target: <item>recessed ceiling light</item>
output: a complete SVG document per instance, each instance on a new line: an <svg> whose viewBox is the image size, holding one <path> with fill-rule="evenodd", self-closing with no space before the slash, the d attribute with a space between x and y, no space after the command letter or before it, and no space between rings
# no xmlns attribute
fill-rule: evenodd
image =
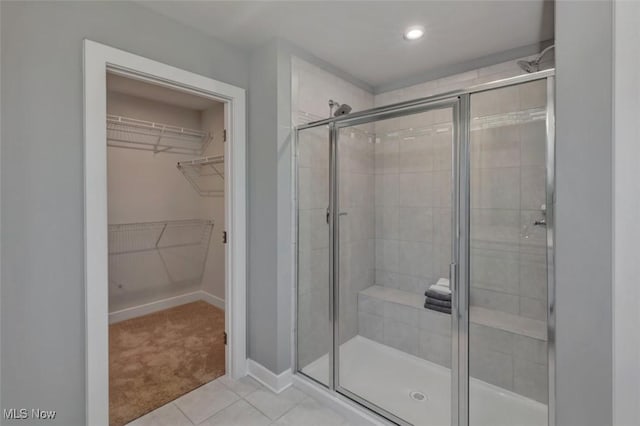
<svg viewBox="0 0 640 426"><path fill-rule="evenodd" d="M419 26L413 26L408 28L407 28L404 33L404 39L410 41L416 40L422 38L424 35L425 31L423 27Z"/></svg>

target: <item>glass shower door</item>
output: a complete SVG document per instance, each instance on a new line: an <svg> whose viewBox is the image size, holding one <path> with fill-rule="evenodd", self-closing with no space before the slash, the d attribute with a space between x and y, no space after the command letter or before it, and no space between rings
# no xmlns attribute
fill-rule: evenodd
<svg viewBox="0 0 640 426"><path fill-rule="evenodd" d="M297 180L297 224L298 230L297 247L297 325L296 341L297 347L297 370L325 386L330 386L331 366L330 356L333 339L330 268L330 247L329 200L330 154L329 131L326 125L299 130L297 146Z"/></svg>
<svg viewBox="0 0 640 426"><path fill-rule="evenodd" d="M451 422L452 343L451 290L448 282L450 266L454 258L451 229L453 220L454 116L457 111L457 98L437 106L423 106L421 110L337 124L337 202L335 238L339 241L335 259L338 279L335 288L337 303L335 338L335 385L339 392L401 424L426 425L445 425ZM441 285L433 295L442 296L425 305L425 292L437 283Z"/></svg>
<svg viewBox="0 0 640 426"><path fill-rule="evenodd" d="M552 247L548 243L548 229L552 224L549 172L553 171L553 150L546 133L552 124L547 104L548 93L553 84L544 79L516 85L470 94L471 127L470 138L470 235L469 384L469 425L474 426L547 426L548 392L548 281Z"/></svg>

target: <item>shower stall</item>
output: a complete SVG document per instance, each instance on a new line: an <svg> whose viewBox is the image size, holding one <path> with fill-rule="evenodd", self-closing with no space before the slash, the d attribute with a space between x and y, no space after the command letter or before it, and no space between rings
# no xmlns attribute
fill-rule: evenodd
<svg viewBox="0 0 640 426"><path fill-rule="evenodd" d="M324 119L297 127L295 151L297 246L295 373L342 398L352 401L399 425L554 426L554 296L553 265L554 145L554 70L546 70L427 98ZM424 299L428 289L432 296L437 282L445 297L440 300Z"/></svg>

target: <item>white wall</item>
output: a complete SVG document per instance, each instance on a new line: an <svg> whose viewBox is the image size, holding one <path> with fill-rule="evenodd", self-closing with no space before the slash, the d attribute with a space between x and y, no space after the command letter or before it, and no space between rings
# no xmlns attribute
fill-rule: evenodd
<svg viewBox="0 0 640 426"><path fill-rule="evenodd" d="M144 222L200 218L202 214L201 198L193 189L190 184L176 167L176 162L192 159L191 155L171 154L155 154L147 151L108 147L108 224ZM109 92L107 102L107 114L120 115L138 119L198 129L202 126L200 112L119 93Z"/></svg>
<svg viewBox="0 0 640 426"><path fill-rule="evenodd" d="M292 72L292 109L294 125L302 124L307 122L329 117L329 108L328 101L332 99L341 103L347 103L353 108L352 112L365 110L374 107L374 96L369 92L303 59L293 56L291 60Z"/></svg>
<svg viewBox="0 0 640 426"><path fill-rule="evenodd" d="M194 277L192 264L172 264L170 256L168 268L173 280L163 273L165 263L152 252L147 256L140 254L116 258L110 265L114 276L110 283L110 312L133 307L167 298L185 294L198 290L204 290L222 300L225 298L225 248L222 242L222 232L224 228L224 195L217 197L202 197L176 167L176 162L194 159L193 155L159 153L114 147L108 147L108 214L109 224L135 223L174 220L199 219L213 220L214 224L205 261L202 281L177 284L173 281L177 276ZM108 92L106 113L182 127L209 131L214 137L204 155L224 154L223 130L224 126L224 104L215 102L211 107L203 111L175 106L121 93ZM220 178L210 177L207 179L216 180ZM166 252L165 257L174 255ZM194 257L200 253L193 252Z"/></svg>

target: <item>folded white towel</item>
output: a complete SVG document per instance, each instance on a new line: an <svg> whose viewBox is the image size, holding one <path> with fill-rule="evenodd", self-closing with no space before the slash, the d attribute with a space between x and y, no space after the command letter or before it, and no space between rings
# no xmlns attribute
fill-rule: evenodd
<svg viewBox="0 0 640 426"><path fill-rule="evenodd" d="M450 288L450 284L449 279L445 278L439 278L436 284L434 285L443 286L447 288Z"/></svg>
<svg viewBox="0 0 640 426"><path fill-rule="evenodd" d="M445 295L449 295L451 294L451 290L447 287L443 285L434 284L429 287L429 290L441 294Z"/></svg>

